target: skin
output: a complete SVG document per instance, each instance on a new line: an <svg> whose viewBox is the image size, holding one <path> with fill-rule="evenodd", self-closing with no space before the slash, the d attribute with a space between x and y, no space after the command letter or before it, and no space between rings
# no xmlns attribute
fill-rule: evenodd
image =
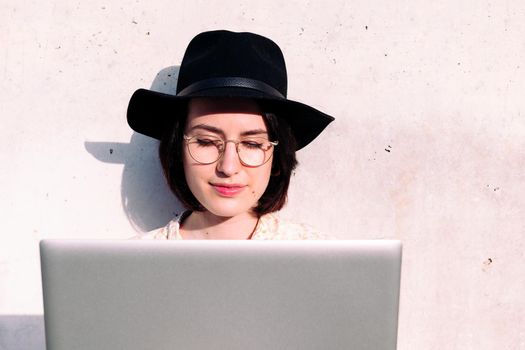
<svg viewBox="0 0 525 350"><path fill-rule="evenodd" d="M245 239L249 237L257 223L257 217L252 210L257 204L268 184L271 174L271 160L259 167L246 167L240 161L234 143L228 141L223 155L217 162L205 165L195 162L184 147L183 165L188 185L193 194L206 210L202 212L193 212L182 224L180 232L184 239ZM226 140L239 140L248 133L258 133L254 136L268 138L266 126L261 111L255 102L249 100L235 99L213 99L200 98L191 100L189 104L187 125L184 133L190 137L198 133L202 133L219 136ZM227 186L233 185L240 185L232 188Z"/></svg>

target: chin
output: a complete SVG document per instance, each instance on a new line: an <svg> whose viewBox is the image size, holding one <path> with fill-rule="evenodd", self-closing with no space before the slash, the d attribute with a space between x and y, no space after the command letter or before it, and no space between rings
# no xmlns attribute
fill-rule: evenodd
<svg viewBox="0 0 525 350"><path fill-rule="evenodd" d="M247 213L248 212L253 212L253 206L240 206L233 203L228 203L220 204L219 203L212 205L205 205L206 210L212 214L219 217L232 217Z"/></svg>

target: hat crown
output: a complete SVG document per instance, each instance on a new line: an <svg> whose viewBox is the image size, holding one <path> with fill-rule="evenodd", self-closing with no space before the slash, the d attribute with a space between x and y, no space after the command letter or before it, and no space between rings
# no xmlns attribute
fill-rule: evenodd
<svg viewBox="0 0 525 350"><path fill-rule="evenodd" d="M287 93L287 76L285 63L283 55L277 44L268 38L252 33L239 33L220 30L201 33L192 39L187 48L181 64L177 85L177 94L191 85L205 80L219 78L243 78L262 82L272 87L285 97Z"/></svg>

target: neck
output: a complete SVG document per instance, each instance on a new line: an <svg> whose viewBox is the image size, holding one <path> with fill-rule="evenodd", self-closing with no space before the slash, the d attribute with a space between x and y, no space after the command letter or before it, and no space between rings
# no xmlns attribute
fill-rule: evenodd
<svg viewBox="0 0 525 350"><path fill-rule="evenodd" d="M213 239L217 240L234 239L248 239L254 230L258 220L257 215L248 212L232 217L223 217L217 216L207 211L203 212L192 212L188 218L184 222L181 228L181 235L186 239Z"/></svg>

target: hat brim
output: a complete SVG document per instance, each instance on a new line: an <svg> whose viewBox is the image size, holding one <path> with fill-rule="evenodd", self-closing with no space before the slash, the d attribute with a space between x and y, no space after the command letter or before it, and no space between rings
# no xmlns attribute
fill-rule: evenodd
<svg viewBox="0 0 525 350"><path fill-rule="evenodd" d="M178 96L139 88L132 96L128 105L127 118L128 123L134 131L160 140L173 119L180 117L182 113L186 113L188 101L192 98L199 97L205 97L216 98L220 97L243 98L249 98L259 101L264 111L273 113L286 120L289 124L297 142L297 150L305 147L321 133L334 118L314 108L296 101L269 96L256 90L234 87L209 89L188 96Z"/></svg>

